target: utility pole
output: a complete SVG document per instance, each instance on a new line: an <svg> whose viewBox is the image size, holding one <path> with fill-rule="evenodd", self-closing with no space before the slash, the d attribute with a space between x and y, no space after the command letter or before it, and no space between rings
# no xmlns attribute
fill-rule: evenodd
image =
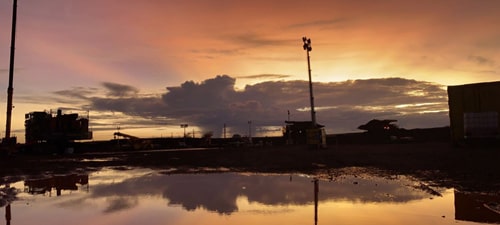
<svg viewBox="0 0 500 225"><path fill-rule="evenodd" d="M184 129L184 135L183 133L185 139L186 137L186 129L188 126L188 124L181 124L180 127Z"/></svg>
<svg viewBox="0 0 500 225"><path fill-rule="evenodd" d="M248 134L249 142L252 143L252 139L251 128L252 121L248 121Z"/></svg>
<svg viewBox="0 0 500 225"><path fill-rule="evenodd" d="M223 138L226 139L226 125L224 122L223 129Z"/></svg>
<svg viewBox="0 0 500 225"><path fill-rule="evenodd" d="M312 50L311 43L311 39L304 36L302 39L304 44L303 45L303 49L306 50L307 54L308 71L309 81L310 102L311 108L311 117L313 129L317 127L316 118L315 112L314 105L313 89L311 75L310 56L309 52Z"/></svg>
<svg viewBox="0 0 500 225"><path fill-rule="evenodd" d="M183 140L184 143L183 146L187 146L187 140L186 133L186 129L188 126L188 124L181 124L180 127L184 129Z"/></svg>
<svg viewBox="0 0 500 225"><path fill-rule="evenodd" d="M13 99L13 84L14 66L15 44L16 25L17 13L17 0L13 0L12 26L11 37L10 61L9 72L9 83L7 91L8 98L7 99L7 107L6 124L5 141L10 141L11 133L11 121L12 117Z"/></svg>

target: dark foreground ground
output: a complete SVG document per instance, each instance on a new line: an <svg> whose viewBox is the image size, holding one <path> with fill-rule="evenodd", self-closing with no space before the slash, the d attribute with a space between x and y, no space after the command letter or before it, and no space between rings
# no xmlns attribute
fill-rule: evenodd
<svg viewBox="0 0 500 225"><path fill-rule="evenodd" d="M476 190L500 193L500 149L482 146L462 148L453 148L446 142L425 142L423 143L372 144L356 144L330 145L327 149L311 150L304 146L290 146L254 148L209 149L199 150L163 150L83 153L66 155L46 155L18 154L11 156L0 156L0 179L16 176L27 176L43 174L63 174L96 170L102 167L112 167L124 169L130 167L141 167L172 171L176 173L220 171L270 172L283 173L297 172L315 174L329 174L333 176L344 168L361 167L389 175L410 175L435 185L457 188L463 190Z"/></svg>

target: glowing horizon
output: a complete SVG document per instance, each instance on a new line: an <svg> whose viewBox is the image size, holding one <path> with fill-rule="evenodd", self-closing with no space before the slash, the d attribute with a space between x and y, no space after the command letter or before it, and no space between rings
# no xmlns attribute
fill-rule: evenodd
<svg viewBox="0 0 500 225"><path fill-rule="evenodd" d="M62 102L52 96L53 93L77 88L101 90L103 82L130 86L144 94L163 95L166 87L175 87L187 81L201 83L218 75L227 75L236 78L234 89L244 92L246 87L268 82L307 80L306 56L300 39L305 35L312 39L311 62L313 81L321 84L340 83L346 81L397 78L427 82L445 86L469 83L496 81L500 79L500 49L497 10L500 2L492 0L477 2L464 0L426 1L413 2L371 1L354 2L317 0L308 2L306 10L302 1L263 1L241 2L225 1L139 2L130 0L42 2L33 0L18 1L18 15L14 88L14 106L13 130L23 130L23 113L59 107L87 108L89 99ZM0 74L6 76L8 71L10 40L10 32L3 32L0 37ZM0 26L11 27L11 1L0 1ZM0 79L0 89L6 90L7 79ZM94 97L107 97L105 93ZM40 98L33 102L35 96Z"/></svg>

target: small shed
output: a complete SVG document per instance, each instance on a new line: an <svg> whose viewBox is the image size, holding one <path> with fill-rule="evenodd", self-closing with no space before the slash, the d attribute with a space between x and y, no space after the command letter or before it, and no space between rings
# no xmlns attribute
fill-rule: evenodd
<svg viewBox="0 0 500 225"><path fill-rule="evenodd" d="M322 148L326 147L326 133L323 125L319 124L313 125L312 121L285 121L286 125L284 135L286 139L288 144L303 144L314 145Z"/></svg>
<svg viewBox="0 0 500 225"><path fill-rule="evenodd" d="M449 112L451 136L453 144L460 144L468 141L499 140L500 136L500 87L500 81L495 82L490 82L469 84L453 86L448 86L448 96Z"/></svg>

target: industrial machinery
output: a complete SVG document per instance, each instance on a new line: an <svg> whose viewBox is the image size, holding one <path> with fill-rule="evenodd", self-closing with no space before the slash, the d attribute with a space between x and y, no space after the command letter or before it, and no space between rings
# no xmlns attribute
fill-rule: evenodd
<svg viewBox="0 0 500 225"><path fill-rule="evenodd" d="M66 114L62 114L62 110L58 109L56 115L53 115L52 112L40 111L36 112L32 112L25 114L25 138L26 144L32 144L48 142L49 143L60 143L71 142L75 140L85 140L92 139L92 131L89 131L89 118L81 117L76 113Z"/></svg>
<svg viewBox="0 0 500 225"><path fill-rule="evenodd" d="M118 131L114 133L114 138L116 141L117 147L120 149L141 150L144 149L149 149L153 148L150 140L143 139L135 136L123 133ZM119 139L119 137L123 137L125 139Z"/></svg>

